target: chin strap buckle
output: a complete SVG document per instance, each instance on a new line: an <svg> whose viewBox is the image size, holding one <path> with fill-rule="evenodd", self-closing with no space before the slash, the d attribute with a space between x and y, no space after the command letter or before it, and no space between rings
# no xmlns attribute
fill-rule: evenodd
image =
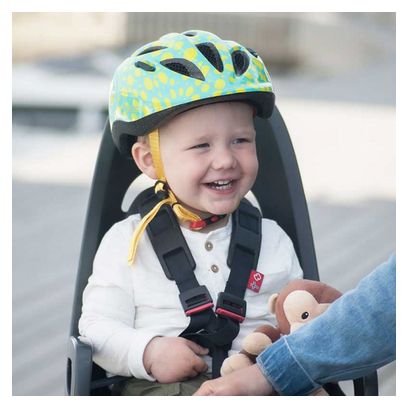
<svg viewBox="0 0 408 408"><path fill-rule="evenodd" d="M189 225L190 230L196 231L204 228L207 226L217 222L224 218L228 214L222 214L220 215L213 215L207 218L197 221L191 221Z"/></svg>

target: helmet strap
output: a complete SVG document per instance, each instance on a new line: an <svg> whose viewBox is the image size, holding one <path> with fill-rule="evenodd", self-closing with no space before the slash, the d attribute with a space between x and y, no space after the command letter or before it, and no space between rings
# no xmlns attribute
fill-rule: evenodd
<svg viewBox="0 0 408 408"><path fill-rule="evenodd" d="M159 133L157 129L148 134L150 149L152 155L153 165L156 171L158 180L155 185L155 192L160 200L152 210L143 217L134 233L129 250L128 259L128 264L132 265L135 259L136 251L140 239L144 231L149 223L158 213L162 205L167 204L171 205L173 211L179 220L184 221L189 223L189 229L196 231L201 230L209 225L219 221L227 215L213 215L207 218L203 219L193 212L187 209L178 202L176 197L168 185L165 175L160 153Z"/></svg>
<svg viewBox="0 0 408 408"><path fill-rule="evenodd" d="M194 222L202 220L198 215L190 211L184 207L178 202L176 197L168 185L164 172L163 164L161 159L160 148L159 133L158 129L157 129L148 134L150 149L152 155L153 165L156 171L158 181L156 182L155 189L156 194L164 194L160 191L165 191L170 200L170 203L174 212L179 220L189 222Z"/></svg>

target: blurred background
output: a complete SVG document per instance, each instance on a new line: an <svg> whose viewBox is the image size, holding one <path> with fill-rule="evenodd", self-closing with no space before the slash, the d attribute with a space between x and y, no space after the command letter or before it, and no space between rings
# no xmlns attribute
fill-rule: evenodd
<svg viewBox="0 0 408 408"><path fill-rule="evenodd" d="M266 63L271 74L279 108L289 130L298 160L310 213L321 280L345 291L354 287L360 279L395 251L395 73L395 13L37 13L13 13L13 395L64 395L66 350L77 265L91 181L102 130L106 118L110 80L117 65L136 48L169 32L179 32L194 28L211 31L226 39L232 39L256 50ZM379 370L380 395L395 395L395 363ZM352 392L348 382L344 390Z"/></svg>

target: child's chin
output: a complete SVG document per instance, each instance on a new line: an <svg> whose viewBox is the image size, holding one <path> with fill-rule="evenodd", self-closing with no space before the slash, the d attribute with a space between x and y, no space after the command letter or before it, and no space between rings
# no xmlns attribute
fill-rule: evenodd
<svg viewBox="0 0 408 408"><path fill-rule="evenodd" d="M211 211L208 211L212 214L222 215L223 214L229 214L235 211L236 208L238 207L239 203L231 203L227 204L214 206L212 206Z"/></svg>

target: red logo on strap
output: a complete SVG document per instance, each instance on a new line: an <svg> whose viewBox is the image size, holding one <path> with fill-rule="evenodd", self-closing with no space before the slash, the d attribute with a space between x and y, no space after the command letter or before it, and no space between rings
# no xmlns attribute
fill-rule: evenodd
<svg viewBox="0 0 408 408"><path fill-rule="evenodd" d="M255 270L251 270L250 275L247 286L247 288L257 293L260 291L264 277L265 276L261 273Z"/></svg>

